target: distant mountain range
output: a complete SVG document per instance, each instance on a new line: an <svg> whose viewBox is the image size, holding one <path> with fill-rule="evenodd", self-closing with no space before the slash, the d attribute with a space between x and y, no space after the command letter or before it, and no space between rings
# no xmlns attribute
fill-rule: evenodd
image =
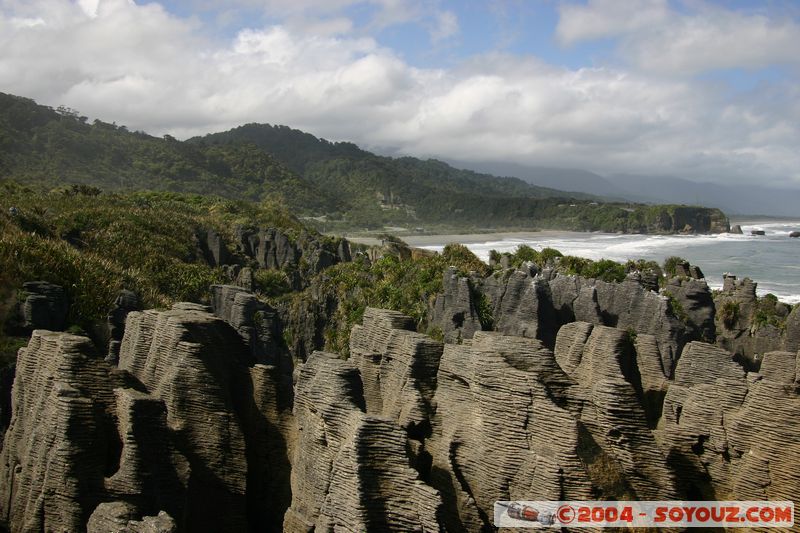
<svg viewBox="0 0 800 533"><path fill-rule="evenodd" d="M605 176L579 169L528 166L511 163L449 161L453 166L505 176L515 176L535 185L596 195L609 200L622 200L657 204L670 203L708 206L721 209L730 215L758 215L784 217L800 217L800 189L773 188L756 183L745 186L693 181L675 176L655 176L624 174L616 174Z"/></svg>

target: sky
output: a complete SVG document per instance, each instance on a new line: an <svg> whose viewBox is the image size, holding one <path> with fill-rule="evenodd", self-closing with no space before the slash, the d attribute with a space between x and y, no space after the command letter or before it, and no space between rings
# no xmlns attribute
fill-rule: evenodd
<svg viewBox="0 0 800 533"><path fill-rule="evenodd" d="M154 134L186 138L254 122L288 125L330 140L348 140L374 151L462 161L499 162L584 169L604 174L623 173L679 176L687 179L761 187L769 185L800 188L800 3L791 0L526 0L226 0L145 1L119 0L0 0L0 91L30 97L45 105L72 107L84 115Z"/></svg>

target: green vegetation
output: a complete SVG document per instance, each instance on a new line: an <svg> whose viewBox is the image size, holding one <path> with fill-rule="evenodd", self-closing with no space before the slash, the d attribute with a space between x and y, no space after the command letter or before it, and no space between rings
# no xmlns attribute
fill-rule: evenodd
<svg viewBox="0 0 800 533"><path fill-rule="evenodd" d="M562 253L555 249L547 247L538 251L527 245L521 243L517 248L513 254L507 254L510 259L509 264L516 268L520 267L524 262L533 262L538 268L543 268L547 266L553 266L555 259L563 257ZM500 260L501 255L493 249L490 253L490 258L494 255L496 262Z"/></svg>
<svg viewBox="0 0 800 533"><path fill-rule="evenodd" d="M267 298L274 298L292 291L290 280L287 273L279 270L257 269L253 275L253 284L254 292Z"/></svg>
<svg viewBox="0 0 800 533"><path fill-rule="evenodd" d="M489 267L464 245L457 243L450 243L445 246L442 252L442 260L449 266L453 266L459 269L460 275L466 275L473 271L482 277L488 275L490 271Z"/></svg>
<svg viewBox="0 0 800 533"><path fill-rule="evenodd" d="M325 349L345 355L349 353L348 341L352 326L360 322L366 306L397 310L413 318L419 332L427 332L440 337L442 332L430 328L428 321L429 310L435 296L442 291L442 281L445 270L452 265L463 275L479 268L481 275L488 274L488 267L462 245L448 245L442 254L411 260L402 260L390 255L376 261L370 266L360 261L338 264L320 273L314 284L305 291L286 296L290 313L298 314L311 299L311 294L330 295L339 303L324 333ZM492 322L490 308L485 300L479 303L478 315L487 328Z"/></svg>
<svg viewBox="0 0 800 533"><path fill-rule="evenodd" d="M753 316L753 324L758 328L762 328L768 326L773 326L781 330L785 329L786 323L786 318L790 310L787 305L783 312L779 311L779 302L777 297L770 293L758 299L756 307Z"/></svg>
<svg viewBox="0 0 800 533"><path fill-rule="evenodd" d="M691 207L604 203L591 196L534 186L515 178L504 178L457 169L440 161L377 156L350 143L332 143L284 126L250 124L229 131L181 142L168 135L160 138L97 120L92 123L72 109L43 107L28 99L0 93L0 178L7 177L48 190L58 187L77 185L112 191L152 190L215 195L237 200L275 200L323 231L379 229L387 225L452 227L464 230L496 228L528 229L532 227L633 232L669 232L681 230L685 219L702 232L712 220L725 219L720 211Z"/></svg>
<svg viewBox="0 0 800 533"><path fill-rule="evenodd" d="M486 294L480 292L470 281L470 288L479 321L483 330L488 331L494 329L494 324L493 309L490 301Z"/></svg>
<svg viewBox="0 0 800 533"><path fill-rule="evenodd" d="M232 199L258 201L269 198L277 200L293 208L296 213L333 212L338 208L328 197L266 152L250 144L204 146L180 142L171 137L157 138L141 132L129 132L125 127L96 120L91 125L75 111L62 108L56 110L36 104L31 100L0 93L0 153L4 154L0 167L0 177L11 177L15 180L47 189L74 184L99 187L107 191L136 190L154 190L218 195Z"/></svg>
<svg viewBox="0 0 800 533"><path fill-rule="evenodd" d="M625 267L626 272L632 272L636 271L641 272L651 272L655 274L661 279L663 276L663 272L661 266L656 261L640 259L635 261L630 260L626 262Z"/></svg>
<svg viewBox="0 0 800 533"><path fill-rule="evenodd" d="M689 323L689 317L687 313L680 302L671 292L667 291L663 291L662 294L668 299L668 303L671 314L676 318L681 321L685 323Z"/></svg>
<svg viewBox="0 0 800 533"><path fill-rule="evenodd" d="M609 282L620 282L624 280L626 275L625 270L623 265L614 261L605 259L597 261L592 261L580 271L575 273L584 277L593 278Z"/></svg>
<svg viewBox="0 0 800 533"><path fill-rule="evenodd" d="M620 282L624 280L626 275L626 267L621 264L611 260L603 259L597 261L573 256L565 256L558 250L547 247L538 251L527 245L522 244L518 246L514 254L509 254L509 262L511 266L517 268L526 262L532 262L540 269L550 267L569 275L576 275L611 282ZM489 253L491 258L493 253L497 263L502 256L494 250Z"/></svg>
<svg viewBox="0 0 800 533"><path fill-rule="evenodd" d="M127 288L138 293L147 307L164 307L178 300L202 301L207 299L210 284L225 281L221 270L208 265L195 237L212 228L220 233L233 250L233 228L239 225L283 228L289 232L298 232L304 227L282 207L270 202L257 204L210 197L163 192L108 194L81 187L42 192L7 181L0 181L0 292L0 326L6 319L23 281L44 280L63 286L70 302L69 324L90 331L93 323L104 320L120 289ZM285 288L283 273L256 271L256 284L260 291L271 296L282 293Z"/></svg>
<svg viewBox="0 0 800 533"><path fill-rule="evenodd" d="M740 303L732 300L727 300L721 307L719 313L719 317L726 329L730 330L735 326L739 318L740 310Z"/></svg>
<svg viewBox="0 0 800 533"><path fill-rule="evenodd" d="M677 265L688 262L680 257L676 256L672 256L665 259L663 270L666 275L671 278L677 276Z"/></svg>

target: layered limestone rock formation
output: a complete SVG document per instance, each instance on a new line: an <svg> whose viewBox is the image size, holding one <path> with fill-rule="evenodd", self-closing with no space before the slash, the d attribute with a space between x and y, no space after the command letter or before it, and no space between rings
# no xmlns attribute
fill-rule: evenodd
<svg viewBox="0 0 800 533"><path fill-rule="evenodd" d="M637 335L647 336L650 348L658 352L664 373L669 379L685 343L694 340L715 341L714 319L715 309L710 290L704 281L687 278L670 280L662 294L652 291L641 275L629 275L621 284L559 274L549 269L539 272L531 268L505 270L473 283L491 304L494 328L502 333L540 339L547 347L554 348L557 333L563 325L579 321L627 330ZM457 302L462 293L450 294L451 285L445 284L444 298ZM459 309L466 310L475 303L471 302L460 304ZM446 325L438 320L437 324L445 330Z"/></svg>
<svg viewBox="0 0 800 533"><path fill-rule="evenodd" d="M106 360L113 364L117 364L122 339L124 335L125 325L126 320L129 313L140 309L140 304L138 296L133 291L122 290L118 295L110 312L107 319L109 338L109 345Z"/></svg>
<svg viewBox="0 0 800 533"><path fill-rule="evenodd" d="M249 228L238 228L235 237L236 252L255 261L260 268L283 270L292 273L291 282L296 289L306 285L313 275L328 267L341 262L347 262L352 259L349 244L346 239L329 240L303 232L297 237L275 228L267 228L258 230ZM212 248L215 241L208 239Z"/></svg>
<svg viewBox="0 0 800 533"><path fill-rule="evenodd" d="M737 355L746 365L748 370L758 370L762 358L765 353L784 349L796 352L800 347L800 316L797 309L793 310L786 304L778 303L767 313L762 309L756 292L758 284L747 278L739 279L727 273L724 278L723 288L715 297L716 306L718 310L716 327L718 336L717 341L720 346ZM767 314L773 314L784 321L784 325L772 323L768 320L759 320L759 314L765 319Z"/></svg>
<svg viewBox="0 0 800 533"><path fill-rule="evenodd" d="M15 384L12 393L12 417L0 455L0 514L14 531L80 531L85 529L84 519L101 500L105 475L108 471L104 459L113 452L111 413L115 410L110 371L97 354L88 338L37 330L33 334L27 347L19 351Z"/></svg>
<svg viewBox="0 0 800 533"><path fill-rule="evenodd" d="M770 352L764 355L760 373L749 373L725 350L700 343L691 343L676 369L675 381L670 387L664 403L664 423L659 434L668 451L672 463L690 497L697 499L790 500L800 494L800 476L792 465L800 462L800 396L798 392L797 352Z"/></svg>
<svg viewBox="0 0 800 533"><path fill-rule="evenodd" d="M124 531L179 531L278 530L289 501L288 446L285 439L291 405L280 405L275 367L256 363L246 342L233 327L197 304L176 304L171 311L130 312L120 351L119 369L105 362L85 337L36 330L27 348L20 351L13 397L13 414L0 459L0 474L3 480L0 513L13 531L71 531L100 530L112 524ZM110 509L97 507L102 502L118 502L120 506Z"/></svg>
<svg viewBox="0 0 800 533"><path fill-rule="evenodd" d="M363 385L367 412L389 417L412 435L424 435L430 431L430 420L433 410L431 403L436 386L436 377L443 346L429 337L415 332L412 320L398 312L366 308L363 319L363 325L353 327L350 339L350 359L359 370Z"/></svg>
<svg viewBox="0 0 800 533"><path fill-rule="evenodd" d="M27 334L36 329L45 329L59 331L66 328L69 309L69 303L63 287L44 281L24 282L22 294L24 297L18 304L16 312L10 323L4 327L18 334Z"/></svg>
<svg viewBox="0 0 800 533"><path fill-rule="evenodd" d="M408 463L405 434L392 419L365 413L365 399L359 370L352 364L326 352L315 352L301 368L296 391L295 415L299 433L292 473L292 504L286 515L283 527L285 532L332 531L442 531L438 518L441 502L438 493L420 480Z"/></svg>
<svg viewBox="0 0 800 533"><path fill-rule="evenodd" d="M137 378L151 395L163 401L166 407L166 421L179 447L188 458L191 470L190 487L193 493L186 511L189 529L246 529L246 501L247 465L244 415L248 399L243 392L252 388L247 367L251 357L243 341L231 326L207 312L189 305L166 312L148 311L129 314L118 366ZM215 502L215 509L206 503Z"/></svg>
<svg viewBox="0 0 800 533"><path fill-rule="evenodd" d="M280 316L240 286L214 286L212 307L182 302L165 311L128 312L117 365L109 364L86 337L37 330L20 354L13 392L12 418L0 456L0 518L14 532L45 531L195 532L230 531L491 531L495 500L688 499L792 500L800 493L800 363L796 350L765 352L757 372L736 354L698 339L713 335L707 288L702 281L687 277L669 282L670 297L647 290L634 275L619 285L525 269L470 286L466 278L450 277L448 293L464 298L441 301L444 316L474 303L475 290L484 291L495 312L497 332L476 330L443 344L415 331L415 322L398 312L368 308L350 336L349 360L324 352L312 352L305 362L291 359L280 342ZM676 317L672 297L681 303L685 316Z"/></svg>
<svg viewBox="0 0 800 533"><path fill-rule="evenodd" d="M473 291L468 278L460 276L455 268L448 268L443 277L444 291L437 296L433 308L432 321L440 325L445 342L459 342L462 338L470 339L475 331L481 331L481 323L473 299Z"/></svg>

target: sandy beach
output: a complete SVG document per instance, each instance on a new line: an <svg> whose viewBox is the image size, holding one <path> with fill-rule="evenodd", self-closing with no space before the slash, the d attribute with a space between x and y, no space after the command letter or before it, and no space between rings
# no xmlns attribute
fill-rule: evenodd
<svg viewBox="0 0 800 533"><path fill-rule="evenodd" d="M509 239L520 240L534 243L539 240L546 240L571 235L591 235L588 233L584 233L554 230L544 230L532 232L506 232L459 234L440 234L422 235L400 236L404 241L413 247L435 246L450 243L471 244L500 241ZM370 245L380 244L380 240L373 237L347 237L352 242Z"/></svg>

